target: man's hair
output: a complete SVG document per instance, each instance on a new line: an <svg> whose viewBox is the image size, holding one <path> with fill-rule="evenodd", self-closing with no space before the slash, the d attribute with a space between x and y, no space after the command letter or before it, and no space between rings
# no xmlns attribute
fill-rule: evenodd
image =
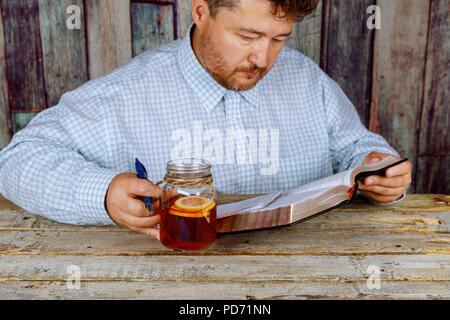
<svg viewBox="0 0 450 320"><path fill-rule="evenodd" d="M300 21L315 10L318 5L319 0L265 0L271 2L273 7L273 13L275 17L282 18L286 18L291 19L295 21ZM210 11L210 15L215 18L220 8L226 8L231 9L235 8L238 4L240 0L206 0Z"/></svg>

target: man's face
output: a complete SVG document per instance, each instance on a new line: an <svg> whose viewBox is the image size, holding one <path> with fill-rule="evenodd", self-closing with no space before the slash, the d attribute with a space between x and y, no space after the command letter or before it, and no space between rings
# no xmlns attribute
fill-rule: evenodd
<svg viewBox="0 0 450 320"><path fill-rule="evenodd" d="M194 30L194 50L201 63L217 82L226 88L232 90L248 90L255 86L258 81L263 78L272 67L285 42L293 27L294 21L284 18L278 18L273 15L273 9L271 3L267 0L240 0L234 9L220 8L214 19L208 13Z"/></svg>

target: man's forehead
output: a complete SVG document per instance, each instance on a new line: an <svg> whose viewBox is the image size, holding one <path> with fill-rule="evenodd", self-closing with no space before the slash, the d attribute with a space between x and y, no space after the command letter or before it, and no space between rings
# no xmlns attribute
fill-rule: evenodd
<svg viewBox="0 0 450 320"><path fill-rule="evenodd" d="M240 27L236 29L241 32L248 33L249 33L261 36L267 36L267 34L266 32L257 30L253 28ZM292 29L291 31L275 35L278 37L288 36L292 33Z"/></svg>
<svg viewBox="0 0 450 320"><path fill-rule="evenodd" d="M274 16L272 4L269 0L238 0L238 6L233 8L222 8L220 13L218 11L218 17L223 24L237 31L246 32L263 36L271 35L272 36L287 36L291 33L294 22L288 19L287 17L281 18Z"/></svg>

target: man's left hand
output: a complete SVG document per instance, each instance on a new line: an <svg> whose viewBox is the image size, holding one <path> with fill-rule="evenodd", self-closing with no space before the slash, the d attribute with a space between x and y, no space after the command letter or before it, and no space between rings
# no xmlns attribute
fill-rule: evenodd
<svg viewBox="0 0 450 320"><path fill-rule="evenodd" d="M399 199L405 192L408 187L411 183L412 164L408 161L402 163L390 168L386 171L384 176L376 175L369 176L362 182L358 182L358 189L366 196L376 203L383 204L389 203ZM364 159L363 164L366 164L378 162L389 156L392 156L398 159L402 159L393 155L377 152L372 152Z"/></svg>

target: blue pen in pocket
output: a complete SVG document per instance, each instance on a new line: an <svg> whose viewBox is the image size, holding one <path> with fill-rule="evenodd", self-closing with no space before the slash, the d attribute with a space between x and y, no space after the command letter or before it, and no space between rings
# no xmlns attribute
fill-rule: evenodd
<svg viewBox="0 0 450 320"><path fill-rule="evenodd" d="M147 180L148 178L147 172L145 167L136 157L135 162L135 166L138 177L138 178ZM146 208L152 213L153 211L152 203L152 199L149 197L144 197L144 200Z"/></svg>

